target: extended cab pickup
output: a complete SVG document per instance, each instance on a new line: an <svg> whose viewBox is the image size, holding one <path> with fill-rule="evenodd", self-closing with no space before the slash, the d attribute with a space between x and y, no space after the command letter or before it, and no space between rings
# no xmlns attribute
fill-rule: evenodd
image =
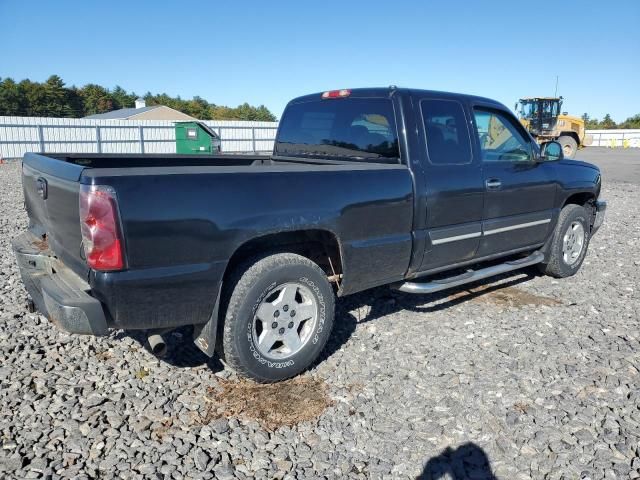
<svg viewBox="0 0 640 480"><path fill-rule="evenodd" d="M606 204L599 200L601 177L597 166L562 158L562 148L554 141L539 147L508 109L496 101L473 96L393 87L331 91L299 97L288 104L281 121L271 157L238 155L194 156L158 155L26 154L23 160L23 186L30 227L12 243L20 270L35 307L58 326L72 333L104 335L111 329L147 329L153 350L162 350L161 334L179 326L193 325L196 345L211 357L216 350L226 363L242 374L264 382L281 380L305 370L323 350L334 321L334 298L386 284L407 293L428 293L532 265L557 278L573 275L582 264L590 239L602 223Z"/></svg>

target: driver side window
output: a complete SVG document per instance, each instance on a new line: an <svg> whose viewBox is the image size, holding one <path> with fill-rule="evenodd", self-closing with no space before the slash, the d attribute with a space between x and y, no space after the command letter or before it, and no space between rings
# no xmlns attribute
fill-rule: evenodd
<svg viewBox="0 0 640 480"><path fill-rule="evenodd" d="M518 130L511 120L505 115L496 111L475 108L474 112L476 127L480 145L483 162L530 162L532 159L532 151L530 143Z"/></svg>

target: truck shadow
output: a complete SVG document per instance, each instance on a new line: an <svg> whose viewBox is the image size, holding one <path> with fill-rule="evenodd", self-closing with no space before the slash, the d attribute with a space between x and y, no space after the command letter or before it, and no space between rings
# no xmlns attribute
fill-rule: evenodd
<svg viewBox="0 0 640 480"><path fill-rule="evenodd" d="M319 358L318 363L328 358L341 348L349 339L356 329L357 325L374 321L386 315L391 315L404 310L420 313L431 313L443 311L462 303L481 299L509 289L526 282L537 276L537 272L523 270L523 271L497 276L493 279L477 282L431 294L412 294L391 290L387 287L380 287L340 299L336 304L336 314L333 333L323 353Z"/></svg>
<svg viewBox="0 0 640 480"><path fill-rule="evenodd" d="M470 442L453 449L449 446L437 456L433 457L426 463L422 472L415 480L438 480L442 479L459 480L475 479L482 480L498 480L491 468L489 458L482 448L471 442Z"/></svg>
<svg viewBox="0 0 640 480"><path fill-rule="evenodd" d="M534 272L526 270L517 273L515 279L513 273L495 277L487 286L487 281L474 283L427 295L420 295L404 293L384 287L380 287L339 299L336 303L336 314L333 332L323 352L314 365L326 360L345 345L356 329L357 325L373 321L382 317L404 310L420 313L430 313L442 311L464 302L473 301L500 291L510 288L528 281L536 276ZM165 335L169 353L160 360L179 368L189 368L206 365L215 373L225 369L217 355L209 359L192 341L192 327L188 326L179 328ZM143 348L148 351L147 337L144 331L125 331L117 335L133 338Z"/></svg>

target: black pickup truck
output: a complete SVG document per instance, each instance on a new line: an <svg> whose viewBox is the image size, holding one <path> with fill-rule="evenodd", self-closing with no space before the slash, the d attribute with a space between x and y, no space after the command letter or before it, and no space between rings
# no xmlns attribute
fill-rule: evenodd
<svg viewBox="0 0 640 480"><path fill-rule="evenodd" d="M23 186L30 227L12 243L33 306L58 326L73 333L104 335L111 329L145 329L154 352L162 350L161 334L179 326L193 325L196 345L210 357L216 350L227 365L260 382L277 381L300 373L317 358L329 337L334 320L334 298L386 284L407 293L428 293L536 264L543 272L558 277L572 276L581 267L590 239L603 222L606 203L600 200L601 177L597 166L563 158L561 147L554 141L539 147L508 109L496 101L474 96L390 87L332 91L304 96L290 101L283 115L272 155L160 156L156 155L26 154L23 160Z"/></svg>

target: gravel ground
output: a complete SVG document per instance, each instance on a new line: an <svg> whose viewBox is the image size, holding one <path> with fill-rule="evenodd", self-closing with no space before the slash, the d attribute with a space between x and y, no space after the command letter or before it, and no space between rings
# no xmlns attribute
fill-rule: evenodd
<svg viewBox="0 0 640 480"><path fill-rule="evenodd" d="M560 280L523 273L503 278L493 283L422 298L378 289L338 301L337 326L323 361L294 383L265 390L237 379L215 360L208 361L190 344L187 330L173 333L170 339L173 350L167 361L158 361L141 344L141 337L117 332L106 338L68 336L39 316L25 312L25 295L8 241L27 226L21 195L18 163L0 167L0 478L417 478L588 479L640 478L640 325L640 191L631 183L605 183L604 194L610 205L605 225L593 240L583 268L574 278ZM284 400L262 403L261 396L273 397ZM314 417L305 416L311 403ZM303 420L293 426L287 419Z"/></svg>

